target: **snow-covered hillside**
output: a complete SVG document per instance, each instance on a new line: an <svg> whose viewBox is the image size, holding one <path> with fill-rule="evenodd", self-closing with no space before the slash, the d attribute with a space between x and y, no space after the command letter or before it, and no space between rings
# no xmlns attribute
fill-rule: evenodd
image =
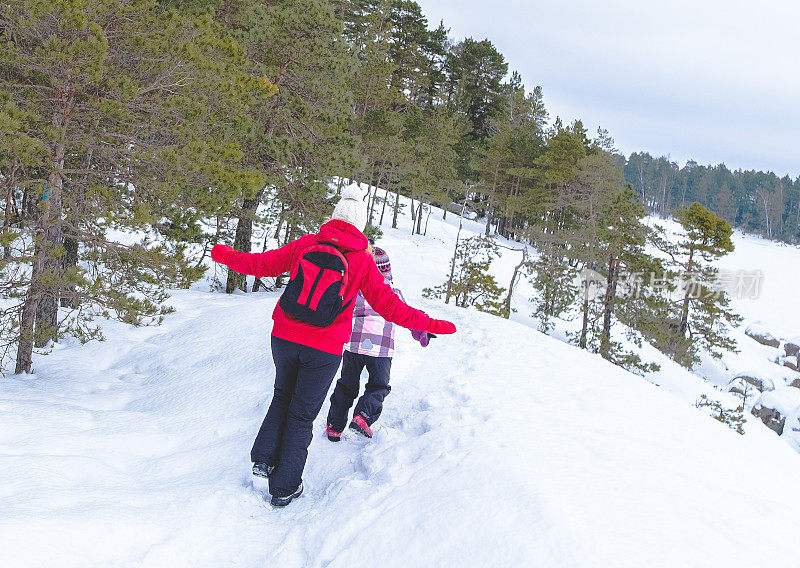
<svg viewBox="0 0 800 568"><path fill-rule="evenodd" d="M730 295L732 309L743 317L741 325L729 331L737 344L738 352L726 352L720 361L706 356L691 377L668 361L656 380L665 379L664 386L691 403L692 389L674 389L676 381L686 387L699 376L706 380L696 385L706 389L713 385L714 392L704 392L732 408L742 402L741 397L727 394L730 389L748 390L747 410L764 406L773 417L766 417L771 425L794 450L800 451L800 387L800 374L797 370L797 353L791 356L793 344L800 348L800 302L795 300L797 285L800 280L800 248L737 232L733 236L735 250L715 263L720 271L720 281L728 288L742 288ZM676 221L650 218L647 223L660 225L677 241L680 228ZM774 345L765 345L754 339L751 335L773 336Z"/></svg>
<svg viewBox="0 0 800 568"><path fill-rule="evenodd" d="M284 567L421 566L637 567L794 565L800 496L800 456L759 423L742 437L675 395L712 388L691 373L667 368L649 382L533 329L521 309L527 302L523 288L517 300L516 322L421 299L421 288L442 283L457 229L455 220L432 217L427 236L409 236L410 219L403 218L400 229L385 228L380 244L389 253L396 282L410 303L457 323L457 335L437 338L424 350L401 330L392 375L393 389L371 441L350 437L335 445L323 437L326 406L318 419L305 473L306 495L284 510L271 510L249 472L249 448L269 402L274 375L268 341L276 293L226 295L210 292L207 282L172 295L175 311L160 328L132 329L113 322L106 325L107 342L82 345L67 340L36 362L35 376L3 378L0 391L0 546L4 566ZM501 272L515 263L509 252L496 267ZM482 226L468 221L466 230L479 232Z"/></svg>

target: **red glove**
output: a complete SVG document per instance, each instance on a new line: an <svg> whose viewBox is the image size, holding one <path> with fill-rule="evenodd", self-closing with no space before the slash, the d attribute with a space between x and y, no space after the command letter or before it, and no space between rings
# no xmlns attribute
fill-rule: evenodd
<svg viewBox="0 0 800 568"><path fill-rule="evenodd" d="M456 332L456 328L454 324L450 322L445 320L441 320L431 319L427 330L429 333L440 334L452 334Z"/></svg>
<svg viewBox="0 0 800 568"><path fill-rule="evenodd" d="M212 247L211 254L212 259L216 262L223 264L227 264L227 260L231 252L235 252L233 248L227 245L216 244Z"/></svg>

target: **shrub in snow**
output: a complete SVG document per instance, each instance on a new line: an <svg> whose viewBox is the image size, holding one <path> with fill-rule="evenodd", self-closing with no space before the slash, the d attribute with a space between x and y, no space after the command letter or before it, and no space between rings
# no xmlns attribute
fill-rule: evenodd
<svg viewBox="0 0 800 568"><path fill-rule="evenodd" d="M459 308L473 306L482 311L503 316L504 303L502 299L505 289L499 286L490 270L491 262L499 256L498 245L494 239L488 237L476 236L457 242L449 279L438 287L423 289L423 296L429 298L444 298L447 304L452 297Z"/></svg>
<svg viewBox="0 0 800 568"><path fill-rule="evenodd" d="M771 380L764 381L748 376L738 376L729 382L728 391L738 396L741 400L741 405L743 409L748 408L748 402L751 402L758 397L764 389L771 390L774 388Z"/></svg>
<svg viewBox="0 0 800 568"><path fill-rule="evenodd" d="M726 408L718 401L710 399L703 393L694 405L698 408L710 408L712 412L711 416L715 419L721 422L738 433L744 435L743 424L747 421L744 417L744 406L740 405L734 409L730 409Z"/></svg>

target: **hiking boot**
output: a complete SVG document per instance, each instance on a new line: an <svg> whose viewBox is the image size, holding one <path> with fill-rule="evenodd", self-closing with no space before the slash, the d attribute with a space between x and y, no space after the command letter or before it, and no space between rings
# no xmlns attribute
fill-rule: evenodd
<svg viewBox="0 0 800 568"><path fill-rule="evenodd" d="M281 508L286 506L291 503L293 499L300 497L302 494L304 489L302 480L296 491L292 494L286 497L282 497L272 496L270 502L271 505L276 508Z"/></svg>
<svg viewBox="0 0 800 568"><path fill-rule="evenodd" d="M259 477L265 478L269 478L275 469L274 466L268 464L264 462L254 462L252 470L253 475Z"/></svg>
<svg viewBox="0 0 800 568"><path fill-rule="evenodd" d="M341 436L342 432L337 432L333 430L330 426L326 426L326 433L329 440L333 442L337 442L341 440Z"/></svg>
<svg viewBox="0 0 800 568"><path fill-rule="evenodd" d="M362 415L358 414L359 415L354 416L349 426L350 429L369 438L372 438L373 434L370 428L365 419Z"/></svg>

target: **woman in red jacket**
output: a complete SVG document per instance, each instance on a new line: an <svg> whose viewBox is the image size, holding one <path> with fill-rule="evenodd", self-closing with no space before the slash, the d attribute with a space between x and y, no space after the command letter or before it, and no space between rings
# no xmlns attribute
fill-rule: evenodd
<svg viewBox="0 0 800 568"><path fill-rule="evenodd" d="M367 302L386 320L407 328L439 334L455 333L456 329L452 322L433 319L423 312L406 305L385 282L384 278L367 249L368 241L362 232L366 224L367 209L356 186L344 189L330 221L324 224L318 234L308 234L278 249L261 253L241 253L225 245L214 245L211 254L213 260L226 265L234 271L258 277L277 276L296 268L306 249L319 243L331 243L342 252L348 263L348 279L341 294L347 306L328 327L318 327L287 315L278 303L274 309L271 345L276 372L273 399L251 450L254 475L268 478L272 505L278 507L286 506L303 492L302 476L312 435L312 424L320 410L342 358L343 348L351 334L354 299L360 289Z"/></svg>

